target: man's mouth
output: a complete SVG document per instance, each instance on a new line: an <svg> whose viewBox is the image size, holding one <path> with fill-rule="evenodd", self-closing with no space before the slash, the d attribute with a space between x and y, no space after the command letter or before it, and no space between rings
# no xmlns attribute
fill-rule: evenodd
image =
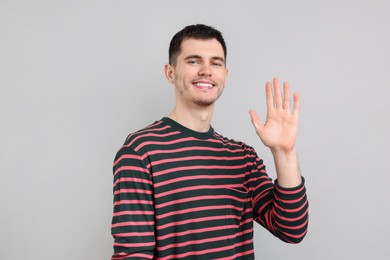
<svg viewBox="0 0 390 260"><path fill-rule="evenodd" d="M214 86L214 84L210 82L194 82L193 84L196 88L205 90L212 89Z"/></svg>

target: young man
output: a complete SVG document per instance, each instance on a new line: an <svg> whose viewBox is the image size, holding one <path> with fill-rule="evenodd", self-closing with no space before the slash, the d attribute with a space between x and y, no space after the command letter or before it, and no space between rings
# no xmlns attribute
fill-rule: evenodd
<svg viewBox="0 0 390 260"><path fill-rule="evenodd" d="M273 184L266 172L265 166L252 147L224 137L215 131L210 124L216 101L223 91L228 72L226 68L226 46L221 33L213 28L205 25L194 25L186 27L175 35L170 43L169 64L165 65L165 77L175 87L176 103L171 113L147 127L129 135L114 161L114 209L112 225L112 234L115 239L113 259L254 259L253 238L253 221L257 222L283 241L291 243L299 243L306 234L308 221L308 205L303 179L300 175L299 167L294 145L297 133L299 101L299 96L295 93L293 108L290 112L290 92L288 83L283 84L284 96L280 91L278 78L266 84L267 120L263 126L255 111L250 111L252 122L262 142L271 149L276 166L277 178Z"/></svg>

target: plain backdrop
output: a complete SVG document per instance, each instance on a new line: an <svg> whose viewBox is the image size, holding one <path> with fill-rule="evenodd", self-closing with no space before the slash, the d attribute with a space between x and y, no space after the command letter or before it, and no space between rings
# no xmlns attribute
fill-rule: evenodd
<svg viewBox="0 0 390 260"><path fill-rule="evenodd" d="M127 135L167 115L173 107L174 91L163 77L163 66L167 62L169 41L174 34L188 24L202 23L214 26L223 32L227 44L229 76L226 89L218 102L212 124L217 131L228 137L243 141L255 147L267 164L270 177L275 178L274 166L270 151L263 146L251 125L248 109L255 108L264 121L265 115L264 83L277 75L283 81L289 81L293 89L302 95L300 130L297 145L303 174L306 179L310 208L310 226L306 239L299 245L285 244L257 225L255 231L256 259L324 259L390 259L389 151L390 115L390 1L383 0L271 1L199 1L62 0L0 0L0 259L10 260L27 259L90 260L109 259L112 253L110 226L112 210L112 160Z"/></svg>

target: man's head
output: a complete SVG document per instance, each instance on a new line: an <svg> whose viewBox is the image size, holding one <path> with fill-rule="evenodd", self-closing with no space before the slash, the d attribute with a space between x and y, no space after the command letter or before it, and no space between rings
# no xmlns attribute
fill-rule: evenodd
<svg viewBox="0 0 390 260"><path fill-rule="evenodd" d="M187 109L197 107L211 107L222 93L228 73L226 66L226 47L224 41L220 32L206 25L195 25L186 27L175 35L172 40L170 46L170 63L165 65L164 70L167 81L175 87L176 95L176 106L182 109Z"/></svg>
<svg viewBox="0 0 390 260"><path fill-rule="evenodd" d="M226 62L227 50L225 42L221 32L213 28L213 27L201 24L197 24L195 25L191 25L187 26L177 33L175 34L170 43L169 50L169 64L175 67L177 57L179 56L182 50L182 42L187 39L191 39L206 40L216 39L221 45L223 49L224 53L225 62Z"/></svg>

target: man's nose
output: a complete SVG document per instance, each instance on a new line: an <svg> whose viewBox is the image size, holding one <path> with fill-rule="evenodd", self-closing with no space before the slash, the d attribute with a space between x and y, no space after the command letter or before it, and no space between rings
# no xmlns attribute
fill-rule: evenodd
<svg viewBox="0 0 390 260"><path fill-rule="evenodd" d="M199 75L204 76L211 76L212 74L212 69L210 64L204 63L203 63L200 68L199 73Z"/></svg>

